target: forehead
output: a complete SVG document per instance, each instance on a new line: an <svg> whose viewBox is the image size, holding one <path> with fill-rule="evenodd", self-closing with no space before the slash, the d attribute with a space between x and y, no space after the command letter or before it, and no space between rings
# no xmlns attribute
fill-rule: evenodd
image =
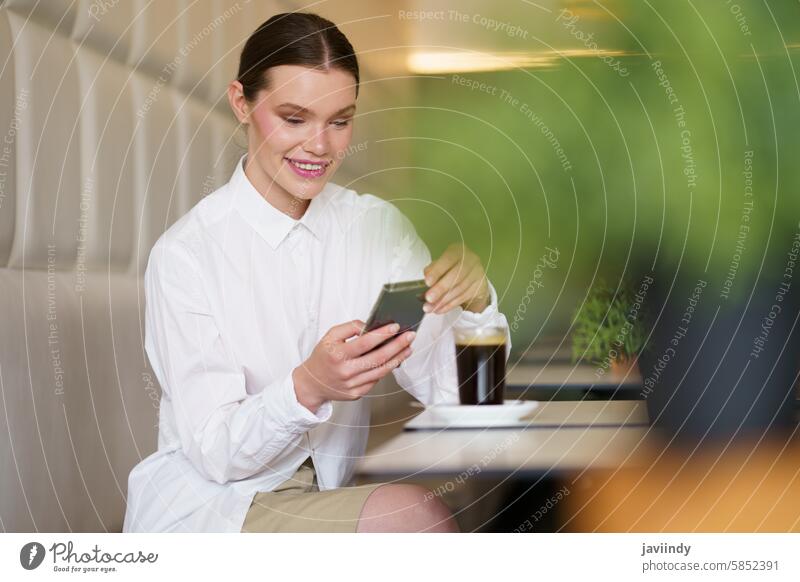
<svg viewBox="0 0 800 582"><path fill-rule="evenodd" d="M288 102L300 105L312 111L322 111L327 109L338 110L354 103L356 98L355 80L352 74L338 68L323 70L300 66L290 65L282 65L268 69L268 87L263 98L273 104L278 104Z"/></svg>

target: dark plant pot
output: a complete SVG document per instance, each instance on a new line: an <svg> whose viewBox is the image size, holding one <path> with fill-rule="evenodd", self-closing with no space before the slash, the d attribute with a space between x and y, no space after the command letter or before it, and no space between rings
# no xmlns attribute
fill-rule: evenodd
<svg viewBox="0 0 800 582"><path fill-rule="evenodd" d="M619 380L630 378L636 374L637 363L637 359L635 358L617 359L612 361L610 367L610 373L612 378Z"/></svg>
<svg viewBox="0 0 800 582"><path fill-rule="evenodd" d="M752 297L724 298L721 294L722 285L697 276L678 279L670 294L671 276L656 276L656 282L647 300L649 313L660 317L639 360L643 381L642 395L646 401L651 422L670 442L726 441L736 437L757 438L768 433L785 433L794 427L795 385L800 357L798 341L798 289L784 289L778 277L760 282L753 290Z"/></svg>

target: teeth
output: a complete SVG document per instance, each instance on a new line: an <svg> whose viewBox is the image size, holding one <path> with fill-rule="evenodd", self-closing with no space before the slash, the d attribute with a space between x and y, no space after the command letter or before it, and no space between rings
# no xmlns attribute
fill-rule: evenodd
<svg viewBox="0 0 800 582"><path fill-rule="evenodd" d="M291 161L294 165L302 169L310 171L317 171L321 170L324 166L320 164L314 164L300 163L293 161Z"/></svg>

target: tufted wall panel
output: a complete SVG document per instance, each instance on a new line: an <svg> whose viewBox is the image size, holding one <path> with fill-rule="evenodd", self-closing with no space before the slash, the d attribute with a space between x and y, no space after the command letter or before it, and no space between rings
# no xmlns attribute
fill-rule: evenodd
<svg viewBox="0 0 800 582"><path fill-rule="evenodd" d="M143 297L141 281L151 245L171 223L205 195L227 181L244 143L225 99L225 87L234 74L241 44L252 29L277 9L273 2L255 2L247 11L228 1L131 1L12 0L0 3L0 248L0 435L0 531L120 531L130 468L156 448L158 387L143 350Z"/></svg>

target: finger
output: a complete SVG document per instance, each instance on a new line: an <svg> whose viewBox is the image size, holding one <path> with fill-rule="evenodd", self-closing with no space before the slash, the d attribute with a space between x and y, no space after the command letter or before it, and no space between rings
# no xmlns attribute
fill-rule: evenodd
<svg viewBox="0 0 800 582"><path fill-rule="evenodd" d="M381 343L396 334L399 330L399 325L395 323L391 323L366 333L348 343L344 348L348 358L354 359L368 352Z"/></svg>
<svg viewBox="0 0 800 582"><path fill-rule="evenodd" d="M450 291L456 286L459 281L465 277L467 273L471 271L473 267L472 263L459 262L452 267L433 287L426 292L425 297L428 304L427 312L431 311L436 304Z"/></svg>
<svg viewBox="0 0 800 582"><path fill-rule="evenodd" d="M336 342L345 340L355 335L359 334L365 325L364 321L358 320L355 320L337 325L331 328L326 335L328 340Z"/></svg>
<svg viewBox="0 0 800 582"><path fill-rule="evenodd" d="M409 347L404 350L377 368L366 371L351 379L351 384L356 387L351 390L360 391L366 387L365 393L377 382L397 368L407 359L412 355L413 349Z"/></svg>
<svg viewBox="0 0 800 582"><path fill-rule="evenodd" d="M482 267L478 261L469 269L469 272L439 298L438 301L433 302L433 307L432 311L439 314L441 308L453 302L454 300L463 295L474 285L476 281L480 282L482 273Z"/></svg>
<svg viewBox="0 0 800 582"><path fill-rule="evenodd" d="M459 305L463 307L465 305L473 302L480 298L486 299L487 305L491 302L488 286L484 285L485 277L475 282L472 286L459 296L454 298L446 304L441 307L441 313L454 309Z"/></svg>
<svg viewBox="0 0 800 582"><path fill-rule="evenodd" d="M442 255L441 257L427 266L423 271L425 278L426 284L430 287L436 284L443 275L450 270L453 265L457 263L463 254L463 252L459 252L457 246L451 245Z"/></svg>
<svg viewBox="0 0 800 582"><path fill-rule="evenodd" d="M411 344L416 334L410 331L401 335L385 345L359 358L351 360L350 365L357 374L364 371L373 369L383 364L400 353Z"/></svg>
<svg viewBox="0 0 800 582"><path fill-rule="evenodd" d="M402 351L386 361L380 366L370 370L365 371L352 378L350 381L354 387L350 390L358 391L368 385L372 385L387 375L393 370L401 365L413 352L412 348L406 346ZM364 393L368 392L367 388Z"/></svg>
<svg viewBox="0 0 800 582"><path fill-rule="evenodd" d="M458 306L472 301L479 297L481 293L483 284L483 278L473 281L467 290L451 299L445 304L436 308L436 313L445 313Z"/></svg>

